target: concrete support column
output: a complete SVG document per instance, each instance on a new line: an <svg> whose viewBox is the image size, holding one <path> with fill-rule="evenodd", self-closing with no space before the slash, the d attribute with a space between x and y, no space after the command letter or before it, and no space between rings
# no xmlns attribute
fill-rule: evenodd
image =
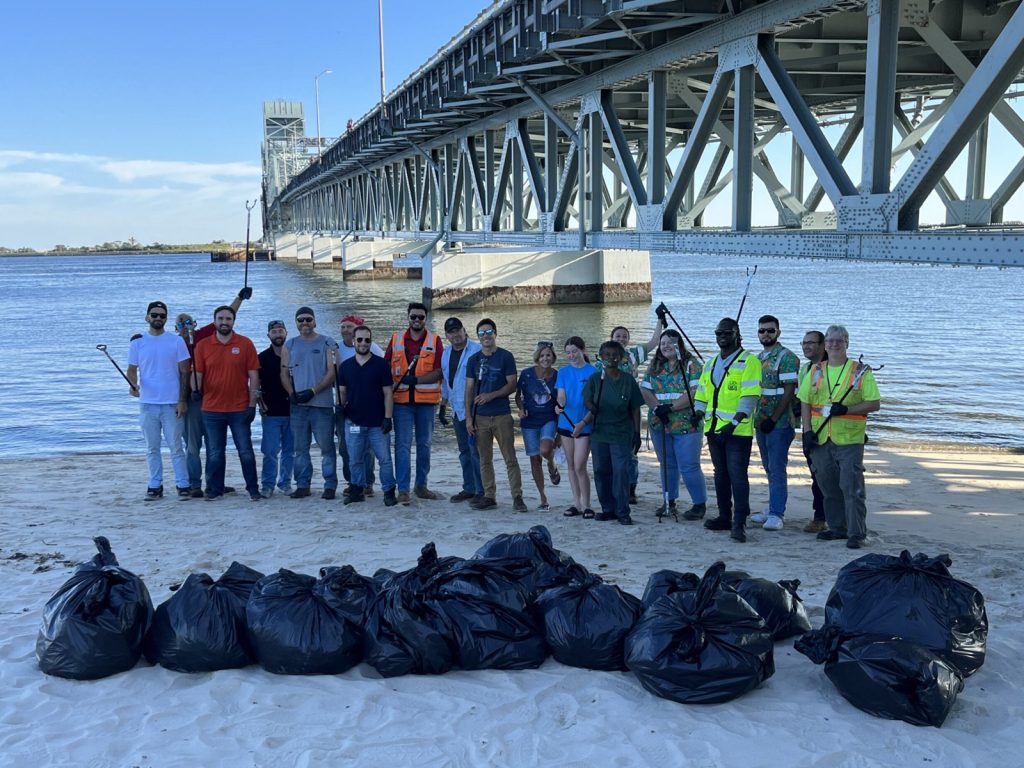
<svg viewBox="0 0 1024 768"><path fill-rule="evenodd" d="M421 251L427 243L423 241L391 239L390 238L367 240L348 240L340 244L340 255L346 280L392 279L419 279L422 273L421 266L394 267L394 258Z"/></svg>
<svg viewBox="0 0 1024 768"><path fill-rule="evenodd" d="M296 234L292 232L275 232L273 238L274 242L275 258L281 261L297 259L297 241Z"/></svg>
<svg viewBox="0 0 1024 768"><path fill-rule="evenodd" d="M313 237L312 242L312 261L314 267L332 267L336 258L341 259L341 251L340 238L329 235L318 235Z"/></svg>
<svg viewBox="0 0 1024 768"><path fill-rule="evenodd" d="M312 234L308 232L298 232L296 236L297 259L300 263L312 261Z"/></svg>
<svg viewBox="0 0 1024 768"><path fill-rule="evenodd" d="M615 250L548 251L508 248L467 248L464 252L443 251L433 256L429 269L424 271L423 301L435 307L460 307L506 305L530 305L651 301L650 259L647 251Z"/></svg>

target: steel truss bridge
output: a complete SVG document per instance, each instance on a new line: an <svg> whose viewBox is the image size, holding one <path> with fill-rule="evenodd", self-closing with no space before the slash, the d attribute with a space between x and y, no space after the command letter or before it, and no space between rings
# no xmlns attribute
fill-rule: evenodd
<svg viewBox="0 0 1024 768"><path fill-rule="evenodd" d="M265 233L305 231L422 240L425 250L440 242L503 244L551 249L620 249L1024 266L1024 225L1003 224L1003 210L1024 181L1024 123L1011 102L1024 65L1024 6L1017 0L502 0L493 4L313 162L266 202ZM776 209L777 225L753 227L755 177ZM991 119L1002 125L1014 154L995 163L987 158ZM946 223L922 228L920 209L931 194L941 201ZM705 210L715 201L731 203L731 227L705 225ZM966 154L966 183L951 183L950 168ZM772 154L789 162L784 174L770 162Z"/></svg>

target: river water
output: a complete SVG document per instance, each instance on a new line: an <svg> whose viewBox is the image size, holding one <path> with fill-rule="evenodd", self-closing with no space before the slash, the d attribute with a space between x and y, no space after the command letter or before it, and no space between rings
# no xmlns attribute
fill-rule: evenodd
<svg viewBox="0 0 1024 768"><path fill-rule="evenodd" d="M846 324L851 336L850 356L884 368L877 374L883 409L869 419L869 437L882 444L937 443L1024 450L1024 419L1018 399L1024 379L1024 357L1017 351L1015 331L1024 315L1024 270L1008 270L768 259L758 264L741 321L747 347L756 350L756 318L766 312L780 317L783 343L799 354L803 332L835 323ZM124 369L130 335L144 331L146 303L158 299L168 304L172 316L186 310L205 323L217 305L230 302L243 283L243 263L211 263L205 254L0 258L0 325L7 339L7 374L0 378L0 456L27 456L145 450L137 424L137 407L121 377L95 345L103 343ZM616 324L631 328L634 342L646 341L655 325L653 306L663 300L706 358L714 351L712 331L719 318L735 315L753 262L741 258L657 254L652 257L654 300L651 304L498 307L455 311L470 329L484 315L497 321L500 345L512 350L521 366L528 363L537 340L554 340L558 349L569 335L581 335L594 350ZM353 310L364 316L383 346L392 330L403 327L407 302L421 299L420 281L343 282L339 271L275 262L249 264L253 299L242 306L236 328L264 349L267 320L283 319L294 334L294 310L305 303L315 308L320 332L336 336L339 318ZM431 325L440 332L449 311L439 310Z"/></svg>

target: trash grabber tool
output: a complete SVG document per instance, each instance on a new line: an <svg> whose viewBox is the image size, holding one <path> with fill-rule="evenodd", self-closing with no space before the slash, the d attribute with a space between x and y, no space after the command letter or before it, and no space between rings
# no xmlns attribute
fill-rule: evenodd
<svg viewBox="0 0 1024 768"><path fill-rule="evenodd" d="M132 383L125 373L109 353L106 344L97 344L96 349L104 353L105 355L132 389L138 389L138 387Z"/></svg>
<svg viewBox="0 0 1024 768"><path fill-rule="evenodd" d="M245 204L247 212L246 239L245 260L244 283L244 287L248 287L248 273L250 246L250 231L251 211L256 205L259 200L255 199L251 203L247 200Z"/></svg>
<svg viewBox="0 0 1024 768"><path fill-rule="evenodd" d="M688 343L693 350L697 358L703 363L704 360L700 352L689 338L678 322L676 320L670 310L669 311L666 306L666 313L681 334L686 343Z"/></svg>
<svg viewBox="0 0 1024 768"><path fill-rule="evenodd" d="M748 266L747 271L747 281L746 286L736 318L737 325L738 324L749 292L749 288L752 280L757 271L757 265L755 265L752 272Z"/></svg>

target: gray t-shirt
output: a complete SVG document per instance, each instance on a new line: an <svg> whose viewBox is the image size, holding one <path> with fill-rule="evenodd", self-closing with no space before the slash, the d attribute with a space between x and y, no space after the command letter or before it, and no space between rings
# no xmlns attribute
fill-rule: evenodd
<svg viewBox="0 0 1024 768"><path fill-rule="evenodd" d="M289 352L289 365L294 391L299 392L312 388L322 380L326 372L333 369L330 352L337 349L337 344L331 337L320 334L307 341L300 336L287 339L285 346ZM332 408L334 404L333 386L319 392L311 401L305 404L309 406Z"/></svg>

